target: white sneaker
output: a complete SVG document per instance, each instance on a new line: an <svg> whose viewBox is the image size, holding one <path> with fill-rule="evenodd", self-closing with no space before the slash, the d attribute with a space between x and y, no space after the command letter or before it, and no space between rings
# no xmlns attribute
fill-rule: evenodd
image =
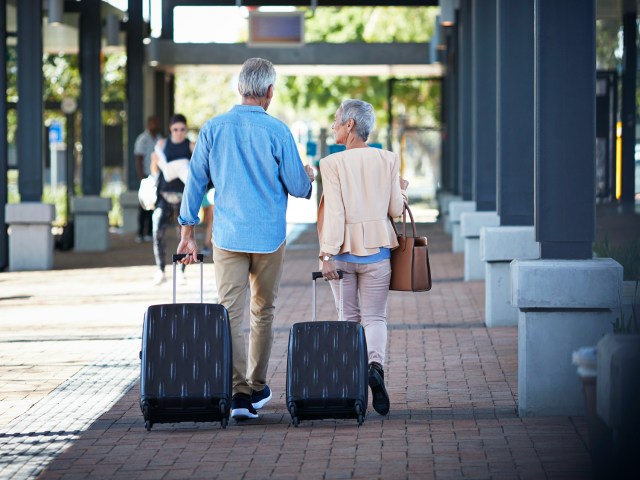
<svg viewBox="0 0 640 480"><path fill-rule="evenodd" d="M164 272L160 270L158 270L154 276L153 281L153 285L159 285L165 282L166 280L166 276Z"/></svg>

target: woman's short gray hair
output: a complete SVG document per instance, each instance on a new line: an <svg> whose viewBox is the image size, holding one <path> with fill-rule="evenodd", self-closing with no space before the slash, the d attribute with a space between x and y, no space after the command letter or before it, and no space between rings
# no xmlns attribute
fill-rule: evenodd
<svg viewBox="0 0 640 480"><path fill-rule="evenodd" d="M266 97L269 85L275 85L276 77L276 73L273 65L270 61L260 58L250 58L244 62L239 77L238 85L239 93L244 97Z"/></svg>
<svg viewBox="0 0 640 480"><path fill-rule="evenodd" d="M355 131L356 135L366 142L370 133L375 126L376 119L375 112L371 104L361 100L349 99L342 102L341 106L342 112L340 121L343 126L349 119L353 119L355 123Z"/></svg>

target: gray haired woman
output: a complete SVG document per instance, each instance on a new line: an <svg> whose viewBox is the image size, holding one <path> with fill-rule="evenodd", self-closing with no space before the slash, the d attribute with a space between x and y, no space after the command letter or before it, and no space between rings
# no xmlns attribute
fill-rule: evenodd
<svg viewBox="0 0 640 480"><path fill-rule="evenodd" d="M369 385L372 391L374 409L381 415L387 415L391 404L384 382L384 366L387 338L387 303L391 273L390 252L399 245L388 216L397 216L402 213L408 182L399 176L400 160L396 153L367 146L366 141L375 124L375 113L372 105L363 100L344 100L336 113L332 128L336 143L346 145L346 150L327 156L320 161L320 170L323 182L323 193L318 210L318 228L323 277L331 281L336 307L339 301L338 270L344 270L343 289L344 320L358 322L363 325L367 342L369 365Z"/></svg>

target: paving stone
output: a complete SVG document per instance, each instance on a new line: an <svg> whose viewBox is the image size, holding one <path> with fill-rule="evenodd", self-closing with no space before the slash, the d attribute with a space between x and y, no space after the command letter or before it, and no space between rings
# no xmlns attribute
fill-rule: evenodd
<svg viewBox="0 0 640 480"><path fill-rule="evenodd" d="M261 411L261 419L220 429L219 424L159 424L147 433L139 407L139 351L142 314L148 304L168 302L171 286L150 287L154 266L149 244L134 244L132 236L114 236L113 248L106 254L56 253L53 271L0 273L3 313L0 323L0 478L91 478L154 479L169 478L280 479L377 478L386 479L447 478L588 478L591 464L586 446L586 420L582 418L517 418L517 328L484 328L484 282L463 282L463 254L451 254L449 241L438 224L419 224L420 233L429 235L434 286L431 292L418 294L390 292L388 354L385 369L392 410L384 418L369 408L364 425L348 420L303 421L294 428L285 404L286 356L290 324L311 319L309 272L316 267L317 242L314 225L301 229L297 240L289 242L283 279L277 304L268 381L275 395ZM318 286L318 319L336 318L330 289ZM215 301L215 287L210 263L205 266L206 301ZM196 273L188 270L189 284L181 294L184 301L200 300L191 280Z"/></svg>

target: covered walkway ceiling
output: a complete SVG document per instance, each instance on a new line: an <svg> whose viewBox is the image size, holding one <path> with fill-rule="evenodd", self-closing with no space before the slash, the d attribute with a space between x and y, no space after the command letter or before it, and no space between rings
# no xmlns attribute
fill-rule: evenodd
<svg viewBox="0 0 640 480"><path fill-rule="evenodd" d="M153 39L149 49L149 58L158 62L156 67L181 72L199 70L215 72L236 72L240 61L234 60L250 56L262 56L272 59L282 74L291 75L416 76L442 76L442 66L437 63L430 63L428 44L354 44L349 48L336 44L308 44L302 47L290 48L250 48L243 44L178 44L162 39ZM296 6L301 7L378 6L438 6L438 0L353 0L349 1L325 0L162 0L162 8L165 16L176 6ZM54 27L43 21L43 36L45 52L53 53L78 53L78 13L71 12L64 15L64 24ZM624 11L640 7L640 0L596 0L597 19L620 22ZM7 28L10 33L17 30L15 0L7 0ZM110 14L126 15L113 6L102 1L102 18ZM124 51L124 31L121 46L113 47L103 45L103 51ZM8 44L15 44L15 38L9 37ZM65 9L69 12L72 2L67 2Z"/></svg>

